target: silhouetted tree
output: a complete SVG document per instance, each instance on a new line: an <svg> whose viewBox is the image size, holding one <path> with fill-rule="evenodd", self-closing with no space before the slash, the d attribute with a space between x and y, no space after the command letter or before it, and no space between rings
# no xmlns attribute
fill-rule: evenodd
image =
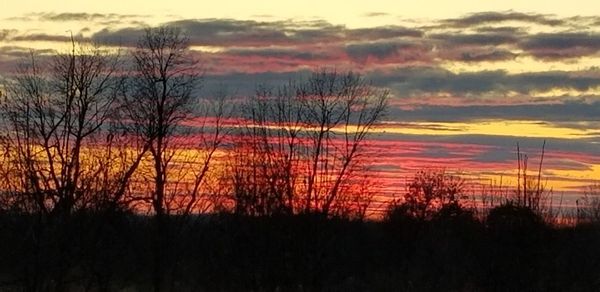
<svg viewBox="0 0 600 292"><path fill-rule="evenodd" d="M308 211L312 210L325 214L335 213L338 202L344 191L349 191L353 175L362 165L359 159L361 147L377 121L382 117L387 103L388 92L378 90L369 85L362 76L351 72L344 74L334 72L321 71L312 74L306 82L300 84L297 89L297 95L303 106L302 112L305 124L311 129L307 133L310 147L305 148L309 166L305 177L304 210Z"/></svg>
<svg viewBox="0 0 600 292"><path fill-rule="evenodd" d="M457 208L461 208L461 202L467 197L464 193L464 180L458 176L448 174L443 170L423 170L417 172L411 181L407 185L407 191L402 200L393 203L390 210L392 213L400 211L408 216L422 220L430 219L441 210L453 210Z"/></svg>
<svg viewBox="0 0 600 292"><path fill-rule="evenodd" d="M189 49L188 39L176 28L166 27L148 28L132 53L133 59L133 70L124 97L121 109L125 134L135 138L139 153L149 152L147 164L140 166L138 172L143 185L139 188L151 188L147 191L143 190L131 194L131 200L141 202L150 206L155 219L156 237L154 272L153 278L155 291L159 291L164 287L163 278L166 272L164 259L173 230L168 229L168 215L188 216L193 212L200 211L198 205L205 194L203 188L209 169L210 164L223 138L222 123L224 108L222 100L200 102L197 95L201 79L198 61L194 59ZM191 123L184 127L183 121Z"/></svg>
<svg viewBox="0 0 600 292"><path fill-rule="evenodd" d="M118 201L116 194L117 185L124 182L115 180L124 166L117 166L114 160L115 153L111 149L109 122L113 115L115 102L122 81L117 76L119 55L98 46L80 44L73 41L72 51L64 53L59 53L46 62L34 55L21 63L7 85L7 96L2 102L2 125L5 129L1 140L3 156L3 162L1 168L3 205L18 214L37 215L30 239L34 242L33 263L27 268L32 280L28 285L31 290L44 289L64 290L70 260L69 256L70 218L73 212L111 205ZM53 250L43 248L55 243L57 255L53 268L41 266L40 258L52 254ZM53 232L62 235L57 242L47 242L48 234ZM42 278L41 273L53 273L53 284Z"/></svg>
<svg viewBox="0 0 600 292"><path fill-rule="evenodd" d="M7 180L12 185L7 189L14 189L29 197L28 201L34 205L26 206L48 214L53 213L68 214L77 208L86 206L91 194L100 190L99 179L107 169L104 165L108 159L105 152L106 140L110 133L104 127L113 112L113 107L119 86L119 78L114 78L118 60L117 56L97 47L84 46L74 43L71 53L58 54L49 64L40 64L35 56L31 55L31 60L20 65L14 77L8 85L8 95L2 104L3 118L3 126L7 128L2 139L5 156L15 177Z"/></svg>
<svg viewBox="0 0 600 292"><path fill-rule="evenodd" d="M600 222L600 183L596 182L585 188L584 193L582 197L576 201L577 207L577 223L591 223L596 224Z"/></svg>
<svg viewBox="0 0 600 292"><path fill-rule="evenodd" d="M342 74L324 70L312 74L308 79L300 82L291 82L274 92L261 87L256 96L245 106L245 116L250 123L240 136L237 150L242 154L237 157L233 174L233 195L238 211L249 213L282 213L314 212L326 215L348 215L351 211L349 206L354 206L357 213L364 213L364 205L370 202L370 195L362 187L366 162L362 156L363 146L376 123L384 113L388 94L369 85L362 76L351 72ZM248 211L251 207L259 210Z"/></svg>
<svg viewBox="0 0 600 292"><path fill-rule="evenodd" d="M227 182L232 188L231 195L235 204L235 212L240 214L257 215L290 214L294 212L297 202L298 183L302 158L299 152L300 147L303 147L302 140L303 123L301 117L301 108L294 95L293 84L280 87L276 93L264 86L259 88L255 96L242 106L243 115L248 121L239 135L229 161L229 171L230 175Z"/></svg>
<svg viewBox="0 0 600 292"><path fill-rule="evenodd" d="M491 230L512 236L516 235L508 233L521 232L526 235L538 230L543 226L544 222L543 218L529 207L516 205L510 202L508 202L492 209L486 219L486 223Z"/></svg>

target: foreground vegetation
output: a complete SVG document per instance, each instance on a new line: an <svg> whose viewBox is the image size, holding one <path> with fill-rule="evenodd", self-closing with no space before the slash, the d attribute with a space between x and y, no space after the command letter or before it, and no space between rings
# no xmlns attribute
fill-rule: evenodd
<svg viewBox="0 0 600 292"><path fill-rule="evenodd" d="M311 215L256 217L228 214L218 214L188 218L183 225L178 217L168 217L168 243L162 251L163 290L172 291L592 291L600 288L600 224L584 224L568 227L550 227L527 208L506 205L492 210L485 221L476 220L470 211L448 207L426 221L392 210L386 220L379 222L357 221ZM0 218L0 282L2 291L146 291L152 289L154 240L155 226L150 218L126 213L82 213L54 221L40 221L40 217L5 213Z"/></svg>

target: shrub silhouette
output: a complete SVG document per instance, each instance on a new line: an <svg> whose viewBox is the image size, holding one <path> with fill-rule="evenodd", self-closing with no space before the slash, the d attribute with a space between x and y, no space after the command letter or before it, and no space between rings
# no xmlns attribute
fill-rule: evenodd
<svg viewBox="0 0 600 292"><path fill-rule="evenodd" d="M487 227L492 231L496 233L513 233L518 232L523 233L541 229L544 225L544 221L542 217L531 209L531 208L514 204L509 202L494 208L488 214L486 221Z"/></svg>
<svg viewBox="0 0 600 292"><path fill-rule="evenodd" d="M447 174L444 170L422 170L417 172L413 178L406 186L407 190L402 200L396 201L392 203L387 215L388 219L396 218L397 221L401 217L411 217L423 221L431 220L441 210L447 209L446 211L462 209L461 200L465 198L463 185L464 181L461 177ZM451 206L451 208L446 207Z"/></svg>
<svg viewBox="0 0 600 292"><path fill-rule="evenodd" d="M491 279L488 284L495 290L499 287L508 291L542 291L547 290L536 286L546 284L543 282L535 283L530 279L535 278L542 266L543 261L552 257L544 243L549 240L546 236L546 227L542 216L533 209L529 207L509 202L491 209L486 220L488 236L488 252L485 256L490 269L487 278Z"/></svg>
<svg viewBox="0 0 600 292"><path fill-rule="evenodd" d="M433 217L432 220L436 222L440 222L451 225L461 225L475 223L476 219L473 211L465 208L455 201L454 203L444 205Z"/></svg>

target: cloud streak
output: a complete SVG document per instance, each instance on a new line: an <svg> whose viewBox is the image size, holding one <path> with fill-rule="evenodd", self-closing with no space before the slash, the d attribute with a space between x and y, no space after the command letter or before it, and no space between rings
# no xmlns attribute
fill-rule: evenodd
<svg viewBox="0 0 600 292"><path fill-rule="evenodd" d="M556 26L564 24L564 20L559 19L546 15L531 13L523 13L511 11L507 11L505 12L483 12L471 14L460 18L451 19L447 19L441 22L445 25L449 25L455 27L462 28L482 25L506 22L509 21L515 21L538 24L552 26Z"/></svg>
<svg viewBox="0 0 600 292"><path fill-rule="evenodd" d="M600 86L600 71L596 70L579 72L557 71L536 72L512 74L502 70L459 73L455 73L436 67L410 67L384 72L376 72L372 74L373 79L377 81L379 85L395 89L399 95L404 96L426 93L447 93L460 95L485 94L489 93L500 94L516 93L523 94L531 94L535 92L543 92L555 89L570 89L584 91Z"/></svg>
<svg viewBox="0 0 600 292"><path fill-rule="evenodd" d="M333 42L337 42L357 40L372 40L402 37L420 37L424 33L417 29L396 26L356 29L349 29L340 25L333 25L324 21L281 21L265 22L249 20L221 19L207 19L195 20L182 20L165 23L164 25L178 27L189 36L192 45L203 46L253 46L258 47L262 46ZM140 27L131 27L114 30L108 29L100 30L92 36L94 40L105 43L127 45L133 45L138 37L143 35L144 29Z"/></svg>

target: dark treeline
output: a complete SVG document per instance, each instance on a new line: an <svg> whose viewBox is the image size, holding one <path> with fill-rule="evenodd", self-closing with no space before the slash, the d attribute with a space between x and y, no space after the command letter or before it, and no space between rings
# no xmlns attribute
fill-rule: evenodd
<svg viewBox="0 0 600 292"><path fill-rule="evenodd" d="M0 180L0 291L481 291L586 291L600 289L599 202L590 196L571 225L557 225L546 199L549 193L541 181L542 160L536 178L528 175L526 157L518 156L518 185L501 197L492 190L481 204L468 204L464 180L436 169L417 172L402 197L390 203L382 221L370 221L367 215L374 197L368 169L370 158L361 150L386 109L388 93L372 86L359 74L324 70L276 88L257 86L256 94L241 101L226 100L224 92L212 94L210 98L198 98L202 79L199 63L189 49L187 39L176 28L149 28L136 47L123 52L73 41L73 50L47 59L32 55L19 66L3 87Z"/></svg>
<svg viewBox="0 0 600 292"><path fill-rule="evenodd" d="M169 233L162 236L180 239L169 243L169 248L162 251L163 290L168 291L593 291L600 288L600 251L600 225L593 225L559 228L548 226L527 208L508 205L491 212L486 221L476 220L469 211L450 208L442 210L426 220L395 212L382 222L357 221L335 218L326 218L318 214L258 216L217 214L194 217L182 227L174 216L165 219ZM33 216L2 215L0 222L1 231L0 269L2 291L147 291L153 289L155 224L150 218L126 213L81 213L74 214L68 221L35 223L39 219ZM36 226L44 230L32 230Z"/></svg>

